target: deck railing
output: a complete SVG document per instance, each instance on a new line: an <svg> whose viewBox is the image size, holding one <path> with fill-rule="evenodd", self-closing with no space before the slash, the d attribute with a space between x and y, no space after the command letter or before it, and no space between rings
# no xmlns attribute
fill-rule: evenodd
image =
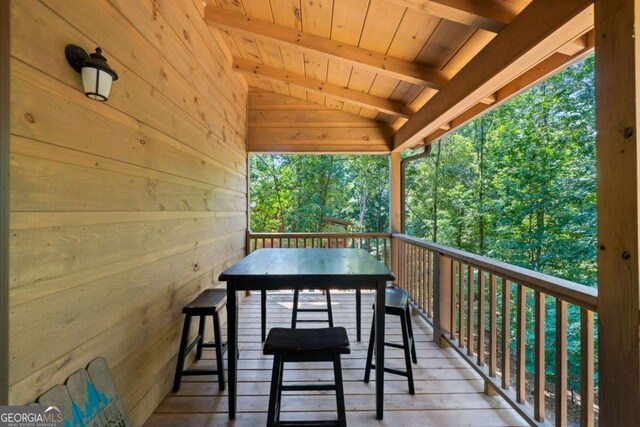
<svg viewBox="0 0 640 427"><path fill-rule="evenodd" d="M524 417L533 425L545 425L545 393L554 395L555 426L567 426L569 396L567 388L568 310L580 310L579 346L580 360L580 425L592 427L595 423L594 398L594 315L597 311L597 290L589 287L494 260L401 234L394 234L392 238L397 239L399 259L398 285L409 292L413 305L434 325L434 335L455 349L485 380L485 391L499 393ZM555 306L555 335L553 343L555 350L555 386L550 393L545 384L546 376L545 345L546 300L552 298ZM528 380L526 371L527 357L526 333L533 325L533 381ZM532 395L531 403L526 398Z"/></svg>
<svg viewBox="0 0 640 427"><path fill-rule="evenodd" d="M253 233L251 232L247 234L247 240L246 245L248 253L261 248L360 248L366 250L387 266L390 266L390 244L391 236L387 233Z"/></svg>
<svg viewBox="0 0 640 427"><path fill-rule="evenodd" d="M595 385L594 318L597 314L597 290L586 286L488 258L401 234L371 233L247 233L247 253L262 248L363 248L389 267L391 260L391 238L397 242L397 285L408 291L415 311L433 324L435 337L444 345L451 346L484 378L486 393L500 393L531 425L549 425L545 418L545 396L553 395L554 425L564 426L568 425L569 399L580 401L579 420L581 426L594 426L596 422ZM579 312L579 353L580 391L578 395L568 393L568 337L569 313ZM555 334L552 344L555 348L555 363L545 361L546 344L547 299L552 299L555 310ZM546 381L548 366L554 366L555 385L548 388ZM527 332L533 328L533 349L527 349ZM533 363L533 376L527 374L527 360Z"/></svg>

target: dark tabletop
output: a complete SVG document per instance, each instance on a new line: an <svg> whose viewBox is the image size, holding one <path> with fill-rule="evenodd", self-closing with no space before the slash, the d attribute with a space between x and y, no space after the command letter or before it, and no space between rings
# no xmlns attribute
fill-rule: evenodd
<svg viewBox="0 0 640 427"><path fill-rule="evenodd" d="M395 279L393 273L373 256L363 249L342 249L338 248L326 249L315 248L309 249L297 248L288 248L286 249L259 249L242 259L226 270L219 276L219 280L224 281L242 280L252 277L268 277L275 280L295 277L300 278L315 278L348 277L352 279L366 279L372 281L386 281Z"/></svg>

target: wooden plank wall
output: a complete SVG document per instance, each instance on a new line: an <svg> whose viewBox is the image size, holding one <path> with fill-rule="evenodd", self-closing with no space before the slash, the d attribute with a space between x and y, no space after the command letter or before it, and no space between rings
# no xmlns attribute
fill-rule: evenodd
<svg viewBox="0 0 640 427"><path fill-rule="evenodd" d="M170 389L182 320L181 307L205 287L220 286L216 279L221 270L244 255L247 181L245 140L246 130L246 85L232 72L227 53L201 18L202 1L146 0L39 1L25 0L11 2L11 9L10 310L10 403L26 404L98 356L105 357L133 422L140 426ZM80 76L67 65L63 48L70 42L89 50L101 45L111 67L120 74L107 104L91 101L82 94Z"/></svg>
<svg viewBox="0 0 640 427"><path fill-rule="evenodd" d="M0 405L8 405L8 366L9 362L8 345L8 318L9 306L8 302L9 288L8 253L9 241L8 220L9 222L8 203L9 155L9 73L10 51L9 37L10 33L10 2L1 2L0 7Z"/></svg>
<svg viewBox="0 0 640 427"><path fill-rule="evenodd" d="M249 94L248 127L248 141L247 148L249 152L264 153L354 153L385 154L389 153L392 136L390 129L386 124L347 112L337 110L331 107L259 89L251 88Z"/></svg>

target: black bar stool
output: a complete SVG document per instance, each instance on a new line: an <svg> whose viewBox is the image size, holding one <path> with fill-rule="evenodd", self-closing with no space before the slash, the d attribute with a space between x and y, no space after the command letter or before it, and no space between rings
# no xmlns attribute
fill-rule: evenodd
<svg viewBox="0 0 640 427"><path fill-rule="evenodd" d="M415 394L411 361L417 364L417 357L410 316L410 310L408 302L408 295L407 291L395 288L387 288L385 295L385 314L400 316L400 318L403 340L403 344L385 342L385 346L403 349L405 358L406 371L402 371L392 368L384 367L384 371L390 373L408 377L409 394ZM375 333L374 320L372 325L367 356L364 379L365 383L369 382L371 368L376 368L372 361L373 352L375 340ZM375 303L373 308L375 309Z"/></svg>
<svg viewBox="0 0 640 427"><path fill-rule="evenodd" d="M219 312L226 304L226 289L207 289L183 308L182 312L185 314L185 318L173 386L173 392L179 392L182 376L209 375L217 375L220 390L225 390L225 385L223 359L223 354L227 348L227 343L222 343ZM216 370L204 369L184 369L185 356L192 350L197 345L195 360L201 360L202 348L215 348L217 368ZM204 344L205 321L207 316L213 316L214 342ZM192 342L188 343L191 321L193 316L199 316L199 327L198 334Z"/></svg>
<svg viewBox="0 0 640 427"><path fill-rule="evenodd" d="M293 425L324 426L346 426L346 417L340 355L350 353L350 345L345 327L334 327L333 328L301 329L275 328L271 329L263 348L263 354L274 356L268 412L267 427ZM282 391L326 391L335 389L337 408L338 420L322 421L280 421L280 414L282 395ZM283 385L283 370L285 362L333 362L335 384L295 384Z"/></svg>
<svg viewBox="0 0 640 427"><path fill-rule="evenodd" d="M296 328L298 322L308 322L313 323L324 322L328 322L329 327L333 327L333 320L330 291L328 289L325 291L326 301L326 308L298 308L299 302L299 291L297 288L294 292L293 305L292 315L291 328ZM328 316L328 320L308 319L298 319L298 312L327 312Z"/></svg>

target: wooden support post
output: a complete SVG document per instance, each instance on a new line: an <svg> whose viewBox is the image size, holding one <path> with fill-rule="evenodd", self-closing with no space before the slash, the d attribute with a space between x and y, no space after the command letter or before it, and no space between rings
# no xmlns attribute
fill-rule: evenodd
<svg viewBox="0 0 640 427"><path fill-rule="evenodd" d="M640 2L636 0L595 0L596 100L596 126L598 229L598 265L599 375L600 385L599 389L600 425L640 425L640 313L640 268L638 183L640 168L638 156L638 137L640 117L640 83L638 79L640 60L640 34L635 33L640 24Z"/></svg>
<svg viewBox="0 0 640 427"><path fill-rule="evenodd" d="M451 292L451 272L453 267L451 259L440 255L438 252L434 252L433 257L434 275L433 273L434 310L434 340L442 347L447 347L446 343L440 338L451 331L453 326L451 323L451 310L450 306L452 297Z"/></svg>
<svg viewBox="0 0 640 427"><path fill-rule="evenodd" d="M9 195L9 100L10 24L10 12L11 2L1 2L0 7L0 405L8 405L9 341L9 272Z"/></svg>
<svg viewBox="0 0 640 427"><path fill-rule="evenodd" d="M400 153L395 152L390 154L390 211L391 233L403 233L401 221L401 196L400 192L401 188L401 163ZM391 238L391 269L396 276L396 283L399 283L399 249L398 240Z"/></svg>

